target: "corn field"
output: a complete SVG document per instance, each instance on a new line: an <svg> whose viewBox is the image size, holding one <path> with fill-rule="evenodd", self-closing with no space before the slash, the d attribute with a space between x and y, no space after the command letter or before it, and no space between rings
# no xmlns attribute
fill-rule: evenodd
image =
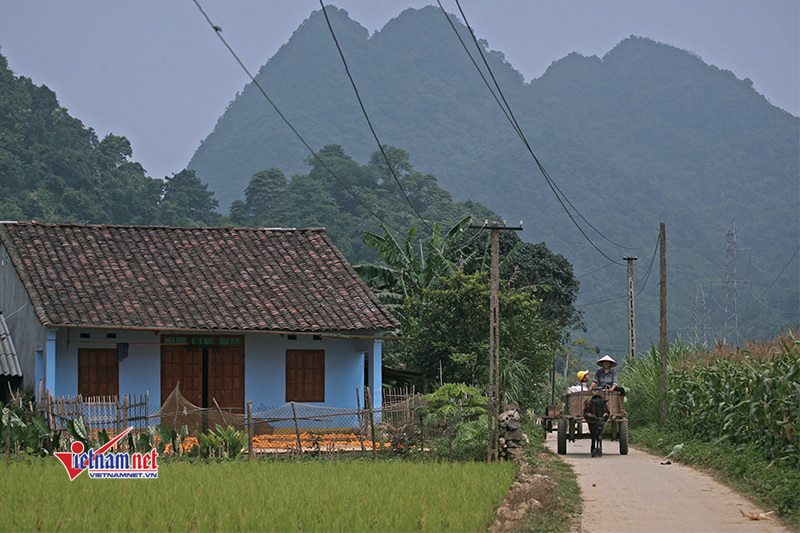
<svg viewBox="0 0 800 533"><path fill-rule="evenodd" d="M737 352L729 350L727 354L703 354L687 358L676 366L670 377L669 389L670 419L679 420L683 428L702 439L715 440L727 440L736 445L752 445L760 448L769 460L784 461L800 469L800 341L789 333L776 343L755 345Z"/></svg>

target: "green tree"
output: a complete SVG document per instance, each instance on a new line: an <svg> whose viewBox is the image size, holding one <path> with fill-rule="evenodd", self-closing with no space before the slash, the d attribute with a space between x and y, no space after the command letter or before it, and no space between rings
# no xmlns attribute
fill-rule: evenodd
<svg viewBox="0 0 800 533"><path fill-rule="evenodd" d="M451 277L440 280L436 287L423 290L421 295L406 301L405 310L408 326L403 332L414 339L403 344L393 356L396 362L405 362L411 369L438 376L440 367L445 381L475 384L486 384L488 379L489 315L489 282L487 273L467 274L458 272ZM555 322L542 317L538 300L530 290L505 288L500 295L501 386L512 400L523 405L531 405L535 393L533 383L545 376L551 365L558 345L559 329Z"/></svg>
<svg viewBox="0 0 800 533"><path fill-rule="evenodd" d="M568 342L570 332L577 328L583 328L582 312L575 307L580 285L574 274L572 265L563 255L552 253L545 243L524 243L515 232L500 232L501 277L507 280L510 286L529 289L535 293L541 302L543 317L555 321L562 329L564 342ZM466 229L461 236L458 245L465 254L484 259L480 261L471 261L465 267L466 273L487 270L490 250L489 245L489 232L483 231L486 235L481 235L481 230Z"/></svg>
<svg viewBox="0 0 800 533"><path fill-rule="evenodd" d="M213 197L215 193L208 191L208 185L202 183L193 170L186 169L168 178L164 186L164 192L160 207L160 220L163 224L175 226L196 226L213 225L219 222L220 216L215 212L218 202Z"/></svg>
<svg viewBox="0 0 800 533"><path fill-rule="evenodd" d="M9 69L5 58L0 55L0 194L4 218L19 220L33 219L44 222L79 222L133 224L150 224L155 223L163 182L147 177L141 165L130 160L132 153L130 142L123 136L109 135L99 142L93 130L86 127L59 105L55 94L45 86L35 86L29 78L15 76Z"/></svg>
<svg viewBox="0 0 800 533"><path fill-rule="evenodd" d="M281 217L281 209L288 186L288 182L282 171L276 168L256 172L245 190L245 203L248 213L257 226L271 225L270 221L280 221Z"/></svg>

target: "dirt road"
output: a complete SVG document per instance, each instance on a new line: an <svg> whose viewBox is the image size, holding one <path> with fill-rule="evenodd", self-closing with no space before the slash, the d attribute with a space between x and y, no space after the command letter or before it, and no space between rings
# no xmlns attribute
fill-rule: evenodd
<svg viewBox="0 0 800 533"><path fill-rule="evenodd" d="M619 455L619 443L608 440L604 442L605 455L601 458L592 458L589 452L590 440L584 439L568 443L567 455L561 457L575 469L583 497L581 532L591 533L614 532L788 532L777 520L749 520L741 515L740 510L749 513L765 512L740 495L717 482L708 475L678 464L660 465L666 460L632 448L627 456ZM555 453L557 445L555 432L548 434L547 445Z"/></svg>

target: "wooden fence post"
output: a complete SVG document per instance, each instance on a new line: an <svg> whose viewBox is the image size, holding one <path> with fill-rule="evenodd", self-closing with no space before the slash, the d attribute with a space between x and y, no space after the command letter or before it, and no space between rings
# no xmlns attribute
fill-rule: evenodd
<svg viewBox="0 0 800 533"><path fill-rule="evenodd" d="M247 415L248 437L248 460L254 460L253 437L252 407L252 401L248 399L247 404Z"/></svg>
<svg viewBox="0 0 800 533"><path fill-rule="evenodd" d="M356 388L357 408L357 416L359 428L359 437L361 449L362 457L363 458L365 451L363 431L363 414L361 408L359 390L360 389Z"/></svg>
<svg viewBox="0 0 800 533"><path fill-rule="evenodd" d="M8 417L6 421L7 426L5 448L5 463L8 464L10 457L10 446L11 424L11 415L13 410L10 406L8 409Z"/></svg>
<svg viewBox="0 0 800 533"><path fill-rule="evenodd" d="M215 397L211 397L221 417L223 424L227 429L228 425L223 412L220 407Z"/></svg>
<svg viewBox="0 0 800 533"><path fill-rule="evenodd" d="M123 408L122 419L123 425L119 432L124 431L128 428L129 412L129 395L125 395L123 402Z"/></svg>
<svg viewBox="0 0 800 533"><path fill-rule="evenodd" d="M366 399L364 400L368 403L369 415L369 420L371 432L372 446L373 456L373 460L377 461L377 453L375 436L374 421L374 415L372 398L371 393L369 387L365 387Z"/></svg>
<svg viewBox="0 0 800 533"><path fill-rule="evenodd" d="M179 406L179 400L178 398L180 381L177 381L175 391L175 403L174 424L174 428L177 432L177 422ZM206 428L206 415L203 411L203 432Z"/></svg>
<svg viewBox="0 0 800 533"><path fill-rule="evenodd" d="M303 452L303 450L299 430L295 407L295 402L292 401L291 403L293 415L293 419L295 427L297 443L299 452L301 455Z"/></svg>

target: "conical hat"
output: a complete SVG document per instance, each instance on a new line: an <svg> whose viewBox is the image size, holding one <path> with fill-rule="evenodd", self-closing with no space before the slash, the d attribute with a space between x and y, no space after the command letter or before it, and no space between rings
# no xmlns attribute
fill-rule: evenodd
<svg viewBox="0 0 800 533"><path fill-rule="evenodd" d="M612 367L616 366L618 364L609 355L605 355L605 356L598 360L597 363L598 366L602 366L603 362L610 362Z"/></svg>

